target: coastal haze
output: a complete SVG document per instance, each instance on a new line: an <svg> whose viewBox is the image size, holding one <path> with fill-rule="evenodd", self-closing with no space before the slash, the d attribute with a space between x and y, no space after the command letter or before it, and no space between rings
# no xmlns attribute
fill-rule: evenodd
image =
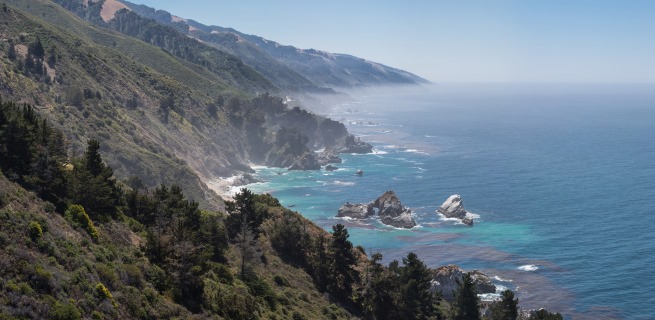
<svg viewBox="0 0 655 320"><path fill-rule="evenodd" d="M497 285L515 290L524 308L546 307L575 318L624 318L645 319L655 311L644 308L643 301L653 301L648 293L637 289L645 280L653 284L646 267L654 262L647 253L655 250L646 228L652 224L650 211L655 178L653 170L655 120L653 91L655 46L651 40L655 23L649 16L654 4L646 1L565 2L529 3L515 1L460 3L432 1L404 5L388 3L333 3L321 7L306 3L244 5L235 3L198 2L190 6L171 1L140 1L182 16L274 40L283 45L349 53L413 72L437 84L418 87L389 87L358 90L337 88L354 99L343 103L330 95L301 101L302 106L348 125L348 129L375 146L375 154L346 156L335 172L282 172L276 168L257 167L257 178L268 181L246 186L273 195L327 229L338 222L348 225L354 243L385 254L385 262L401 258L413 250L432 267L454 263L469 269L481 269L493 276ZM345 202L359 203L369 201L392 189L412 209L420 227L409 230L391 229L375 221L334 220L338 208ZM471 229L439 216L434 212L450 194L461 194L468 209L479 216ZM359 168L365 172L363 178L352 175ZM243 20L235 12L257 17Z"/></svg>
<svg viewBox="0 0 655 320"><path fill-rule="evenodd" d="M72 316L182 318L204 315L232 318L291 316L295 319L377 317L383 315L404 318L420 313L451 316L464 306L445 298L437 311L435 290L456 288L456 272L470 271L482 278L477 296L485 302L500 300L505 289L513 290L523 311L545 308L568 319L650 319L655 313L654 287L655 243L655 120L655 3L647 1L491 2L416 1L409 5L398 2L240 2L147 0L0 0L0 106L0 209L3 270L0 317L52 318L63 312ZM364 282L375 268L377 281ZM377 269L372 255L382 253ZM421 303L421 312L406 302Z"/></svg>
<svg viewBox="0 0 655 320"><path fill-rule="evenodd" d="M357 100L334 106L327 115L345 122L350 130L374 145L374 154L346 156L335 172L286 172L281 175L275 168L259 168L256 176L269 182L247 186L257 191L269 192L325 228L344 222L349 228L353 242L361 245L369 252L383 252L386 261L403 258L408 252L414 251L432 267L453 263L468 269L480 269L492 277L497 285L515 290L524 309L545 307L579 319L646 319L655 312L645 301L653 300L648 291L638 289L653 281L647 266L655 263L649 252L655 251L655 239L648 229L653 223L653 207L655 143L651 140L655 133L655 87L651 85L464 85L458 84L416 88L388 88L349 92ZM395 190L404 205L412 209L420 227L409 230L391 228L374 219L355 221L335 218L338 209L345 202L358 203L371 201L388 190ZM436 209L452 194L461 194L466 209L477 216L473 228L436 214ZM358 168L365 171L361 178L353 174Z"/></svg>

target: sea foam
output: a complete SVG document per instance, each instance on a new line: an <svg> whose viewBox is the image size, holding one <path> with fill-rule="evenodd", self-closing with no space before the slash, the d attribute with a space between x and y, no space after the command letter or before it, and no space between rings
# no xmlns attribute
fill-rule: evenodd
<svg viewBox="0 0 655 320"><path fill-rule="evenodd" d="M530 265L531 264L527 265L523 265L518 267L517 269L524 271L529 271L527 272L535 271L539 269L539 267L535 265Z"/></svg>

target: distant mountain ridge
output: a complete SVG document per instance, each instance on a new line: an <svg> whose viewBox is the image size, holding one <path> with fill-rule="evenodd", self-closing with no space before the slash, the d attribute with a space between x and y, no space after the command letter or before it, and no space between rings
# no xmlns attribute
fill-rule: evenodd
<svg viewBox="0 0 655 320"><path fill-rule="evenodd" d="M314 49L300 49L290 45L283 45L256 35L245 34L234 29L217 26L208 26L193 20L178 17L166 11L157 9L123 0L119 0L131 10L144 17L155 20L160 23L174 27L178 30L211 46L224 50L240 58L254 69L263 74L281 87L285 85L300 88L322 88L357 87L381 85L412 85L429 83L429 81L409 72L346 54L337 54Z"/></svg>

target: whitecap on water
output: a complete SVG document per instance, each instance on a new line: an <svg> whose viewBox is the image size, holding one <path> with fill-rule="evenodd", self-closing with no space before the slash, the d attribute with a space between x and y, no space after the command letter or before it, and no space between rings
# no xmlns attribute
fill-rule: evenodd
<svg viewBox="0 0 655 320"><path fill-rule="evenodd" d="M534 271L535 271L539 269L539 267L535 265L530 265L531 264L527 265L523 265L516 268L523 271L529 271L527 272Z"/></svg>
<svg viewBox="0 0 655 320"><path fill-rule="evenodd" d="M424 155L429 155L429 153L427 153L427 152L416 149L406 149L404 152L419 154Z"/></svg>
<svg viewBox="0 0 655 320"><path fill-rule="evenodd" d="M497 276L493 276L493 279L497 281L504 282L513 282L513 280L509 279L504 279L496 275Z"/></svg>

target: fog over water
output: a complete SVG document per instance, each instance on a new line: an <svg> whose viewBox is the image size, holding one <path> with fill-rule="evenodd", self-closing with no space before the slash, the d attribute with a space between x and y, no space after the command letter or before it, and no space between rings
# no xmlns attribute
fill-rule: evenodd
<svg viewBox="0 0 655 320"><path fill-rule="evenodd" d="M431 267L454 263L466 269L479 269L491 276L496 284L515 290L524 309L543 307L564 313L567 317L648 319L655 311L655 298L645 289L655 285L652 267L655 263L655 234L650 230L655 220L655 89L647 85L536 85L442 85L426 88L372 90L348 93L355 99L316 111L347 123L349 130L375 146L375 153L367 155L342 155L344 161L335 172L320 171L292 172L269 168L259 168L257 175L269 182L247 186L255 190L270 192L326 229L337 223L346 224L355 245L361 245L369 252L382 251L387 262L413 251ZM382 225L378 220L350 221L335 218L338 207L347 202L370 202L387 190L395 190L404 205L412 209L419 226L410 230L401 230ZM434 210L452 194L461 194L466 209L478 215L472 228L437 215ZM366 172L361 178L353 174L358 168Z"/></svg>

